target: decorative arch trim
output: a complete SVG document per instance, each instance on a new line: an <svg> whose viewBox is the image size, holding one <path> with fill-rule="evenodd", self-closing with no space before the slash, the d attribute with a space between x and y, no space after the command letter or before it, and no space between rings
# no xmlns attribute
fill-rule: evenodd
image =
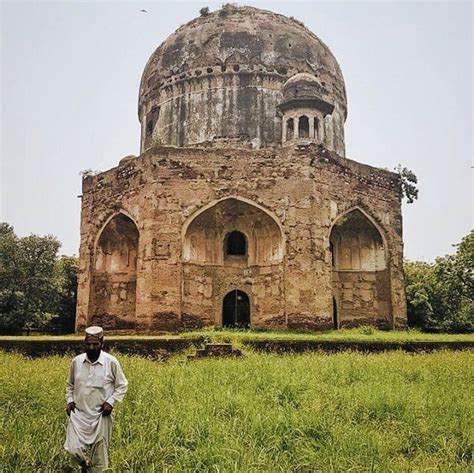
<svg viewBox="0 0 474 473"><path fill-rule="evenodd" d="M368 212L358 205L356 205L343 212L336 217L331 224L330 229L329 227L328 241L330 241L330 237L333 229L336 224L345 216L357 210L361 212L365 216L378 232L380 234L385 249L386 257L387 255L387 241L384 229L380 225Z"/></svg>
<svg viewBox="0 0 474 473"><path fill-rule="evenodd" d="M280 230L282 240L283 248L285 248L285 234L283 230L283 227L277 216L266 208L251 200L243 197L233 195L212 201L202 207L193 213L187 218L182 227L181 235L182 245L185 243L185 239L187 231L192 222L201 214L222 202L229 200L236 200L245 203L254 207L262 211L268 215L277 225Z"/></svg>
<svg viewBox="0 0 474 473"><path fill-rule="evenodd" d="M359 211L373 226L380 236L382 240L383 248L383 253L385 261L385 265L388 265L389 255L389 249L387 244L387 240L385 231L372 215L359 205L354 205L356 206L351 207L337 216L332 223L329 230L328 237L328 249L331 242L331 236L333 229L342 218L347 215L355 211Z"/></svg>
<svg viewBox="0 0 474 473"><path fill-rule="evenodd" d="M110 222L112 220L116 217L121 214L129 218L135 225L139 234L140 234L140 229L135 218L131 216L129 212L123 209L114 212L107 217L96 234L94 241L94 252L97 247L98 242L104 230Z"/></svg>

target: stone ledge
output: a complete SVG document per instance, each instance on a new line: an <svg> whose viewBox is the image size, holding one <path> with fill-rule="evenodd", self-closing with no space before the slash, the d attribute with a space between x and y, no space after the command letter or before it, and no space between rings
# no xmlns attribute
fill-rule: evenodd
<svg viewBox="0 0 474 473"><path fill-rule="evenodd" d="M355 351L376 353L394 350L400 350L410 353L432 352L438 350L451 350L456 351L474 349L474 341L392 341L310 340L291 340L287 339L265 340L255 340L243 338L241 341L244 346L260 352L293 353L299 353L311 351L320 351L334 353L351 350ZM106 340L105 350L130 355L146 356L163 360L174 354L180 353L191 348L199 349L205 342L205 337L197 336L190 338L171 338L155 339L145 338L141 339L129 338ZM33 358L54 355L67 355L72 356L83 352L83 338L79 339L59 340L26 340L22 339L14 340L0 340L0 351L11 352L16 352Z"/></svg>
<svg viewBox="0 0 474 473"><path fill-rule="evenodd" d="M171 355L182 352L187 349L196 346L200 346L203 341L202 337L184 339L176 338L152 339L106 339L104 350L108 352L111 351L129 355L148 356L159 359L165 359ZM80 339L64 340L0 340L0 351L15 352L34 358L38 357L54 355L68 355L73 356L84 352L84 342L82 338Z"/></svg>

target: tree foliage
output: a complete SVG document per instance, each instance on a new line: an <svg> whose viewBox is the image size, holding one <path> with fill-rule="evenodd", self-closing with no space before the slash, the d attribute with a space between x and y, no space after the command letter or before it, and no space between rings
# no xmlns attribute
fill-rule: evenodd
<svg viewBox="0 0 474 473"><path fill-rule="evenodd" d="M418 190L416 186L417 182L418 182L417 177L414 172L409 169L398 164L395 170L399 175L402 197L405 197L407 199L407 203L413 203L418 197Z"/></svg>
<svg viewBox="0 0 474 473"><path fill-rule="evenodd" d="M13 227L6 223L0 223L0 333L17 333L24 330L35 329L62 331L69 331L74 322L77 276L77 263L73 257L64 257L58 258L58 251L61 245L57 239L51 235L43 236L32 235L20 238L15 235Z"/></svg>
<svg viewBox="0 0 474 473"><path fill-rule="evenodd" d="M435 263L411 262L404 263L408 314L408 324L429 331L442 332L474 332L474 231L472 231L456 246L456 254L436 258Z"/></svg>

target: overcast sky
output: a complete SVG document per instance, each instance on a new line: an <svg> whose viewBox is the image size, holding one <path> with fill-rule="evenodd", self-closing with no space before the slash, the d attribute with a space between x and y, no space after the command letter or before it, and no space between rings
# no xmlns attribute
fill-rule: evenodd
<svg viewBox="0 0 474 473"><path fill-rule="evenodd" d="M103 171L115 166L123 156L139 153L139 124L137 116L137 100L140 77L147 59L158 45L179 26L195 17L202 6L217 9L222 3L203 0L198 2L1 2L1 219L13 225L20 236L35 234L54 234L63 244L63 254L78 254L81 182L80 171L90 169ZM472 158L473 154L473 8L471 2L288 2L241 2L299 18L328 45L338 60L345 78L349 111L345 129L347 157L368 164L392 169L399 163L413 170L419 178L420 200L403 208L405 256L410 259L430 260L453 251L452 244L458 242L473 226Z"/></svg>

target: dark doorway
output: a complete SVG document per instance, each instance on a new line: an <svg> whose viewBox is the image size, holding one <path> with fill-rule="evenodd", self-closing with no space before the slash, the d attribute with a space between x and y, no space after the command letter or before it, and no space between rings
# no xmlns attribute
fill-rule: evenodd
<svg viewBox="0 0 474 473"><path fill-rule="evenodd" d="M337 305L336 300L333 296L333 325L334 329L338 329L338 322Z"/></svg>
<svg viewBox="0 0 474 473"><path fill-rule="evenodd" d="M235 327L248 328L250 325L250 305L248 296L244 292L237 290L233 290L226 295L223 302L223 327Z"/></svg>
<svg viewBox="0 0 474 473"><path fill-rule="evenodd" d="M247 248L246 239L244 234L238 231L233 231L227 235L225 241L225 254L232 256L245 256L247 253Z"/></svg>

